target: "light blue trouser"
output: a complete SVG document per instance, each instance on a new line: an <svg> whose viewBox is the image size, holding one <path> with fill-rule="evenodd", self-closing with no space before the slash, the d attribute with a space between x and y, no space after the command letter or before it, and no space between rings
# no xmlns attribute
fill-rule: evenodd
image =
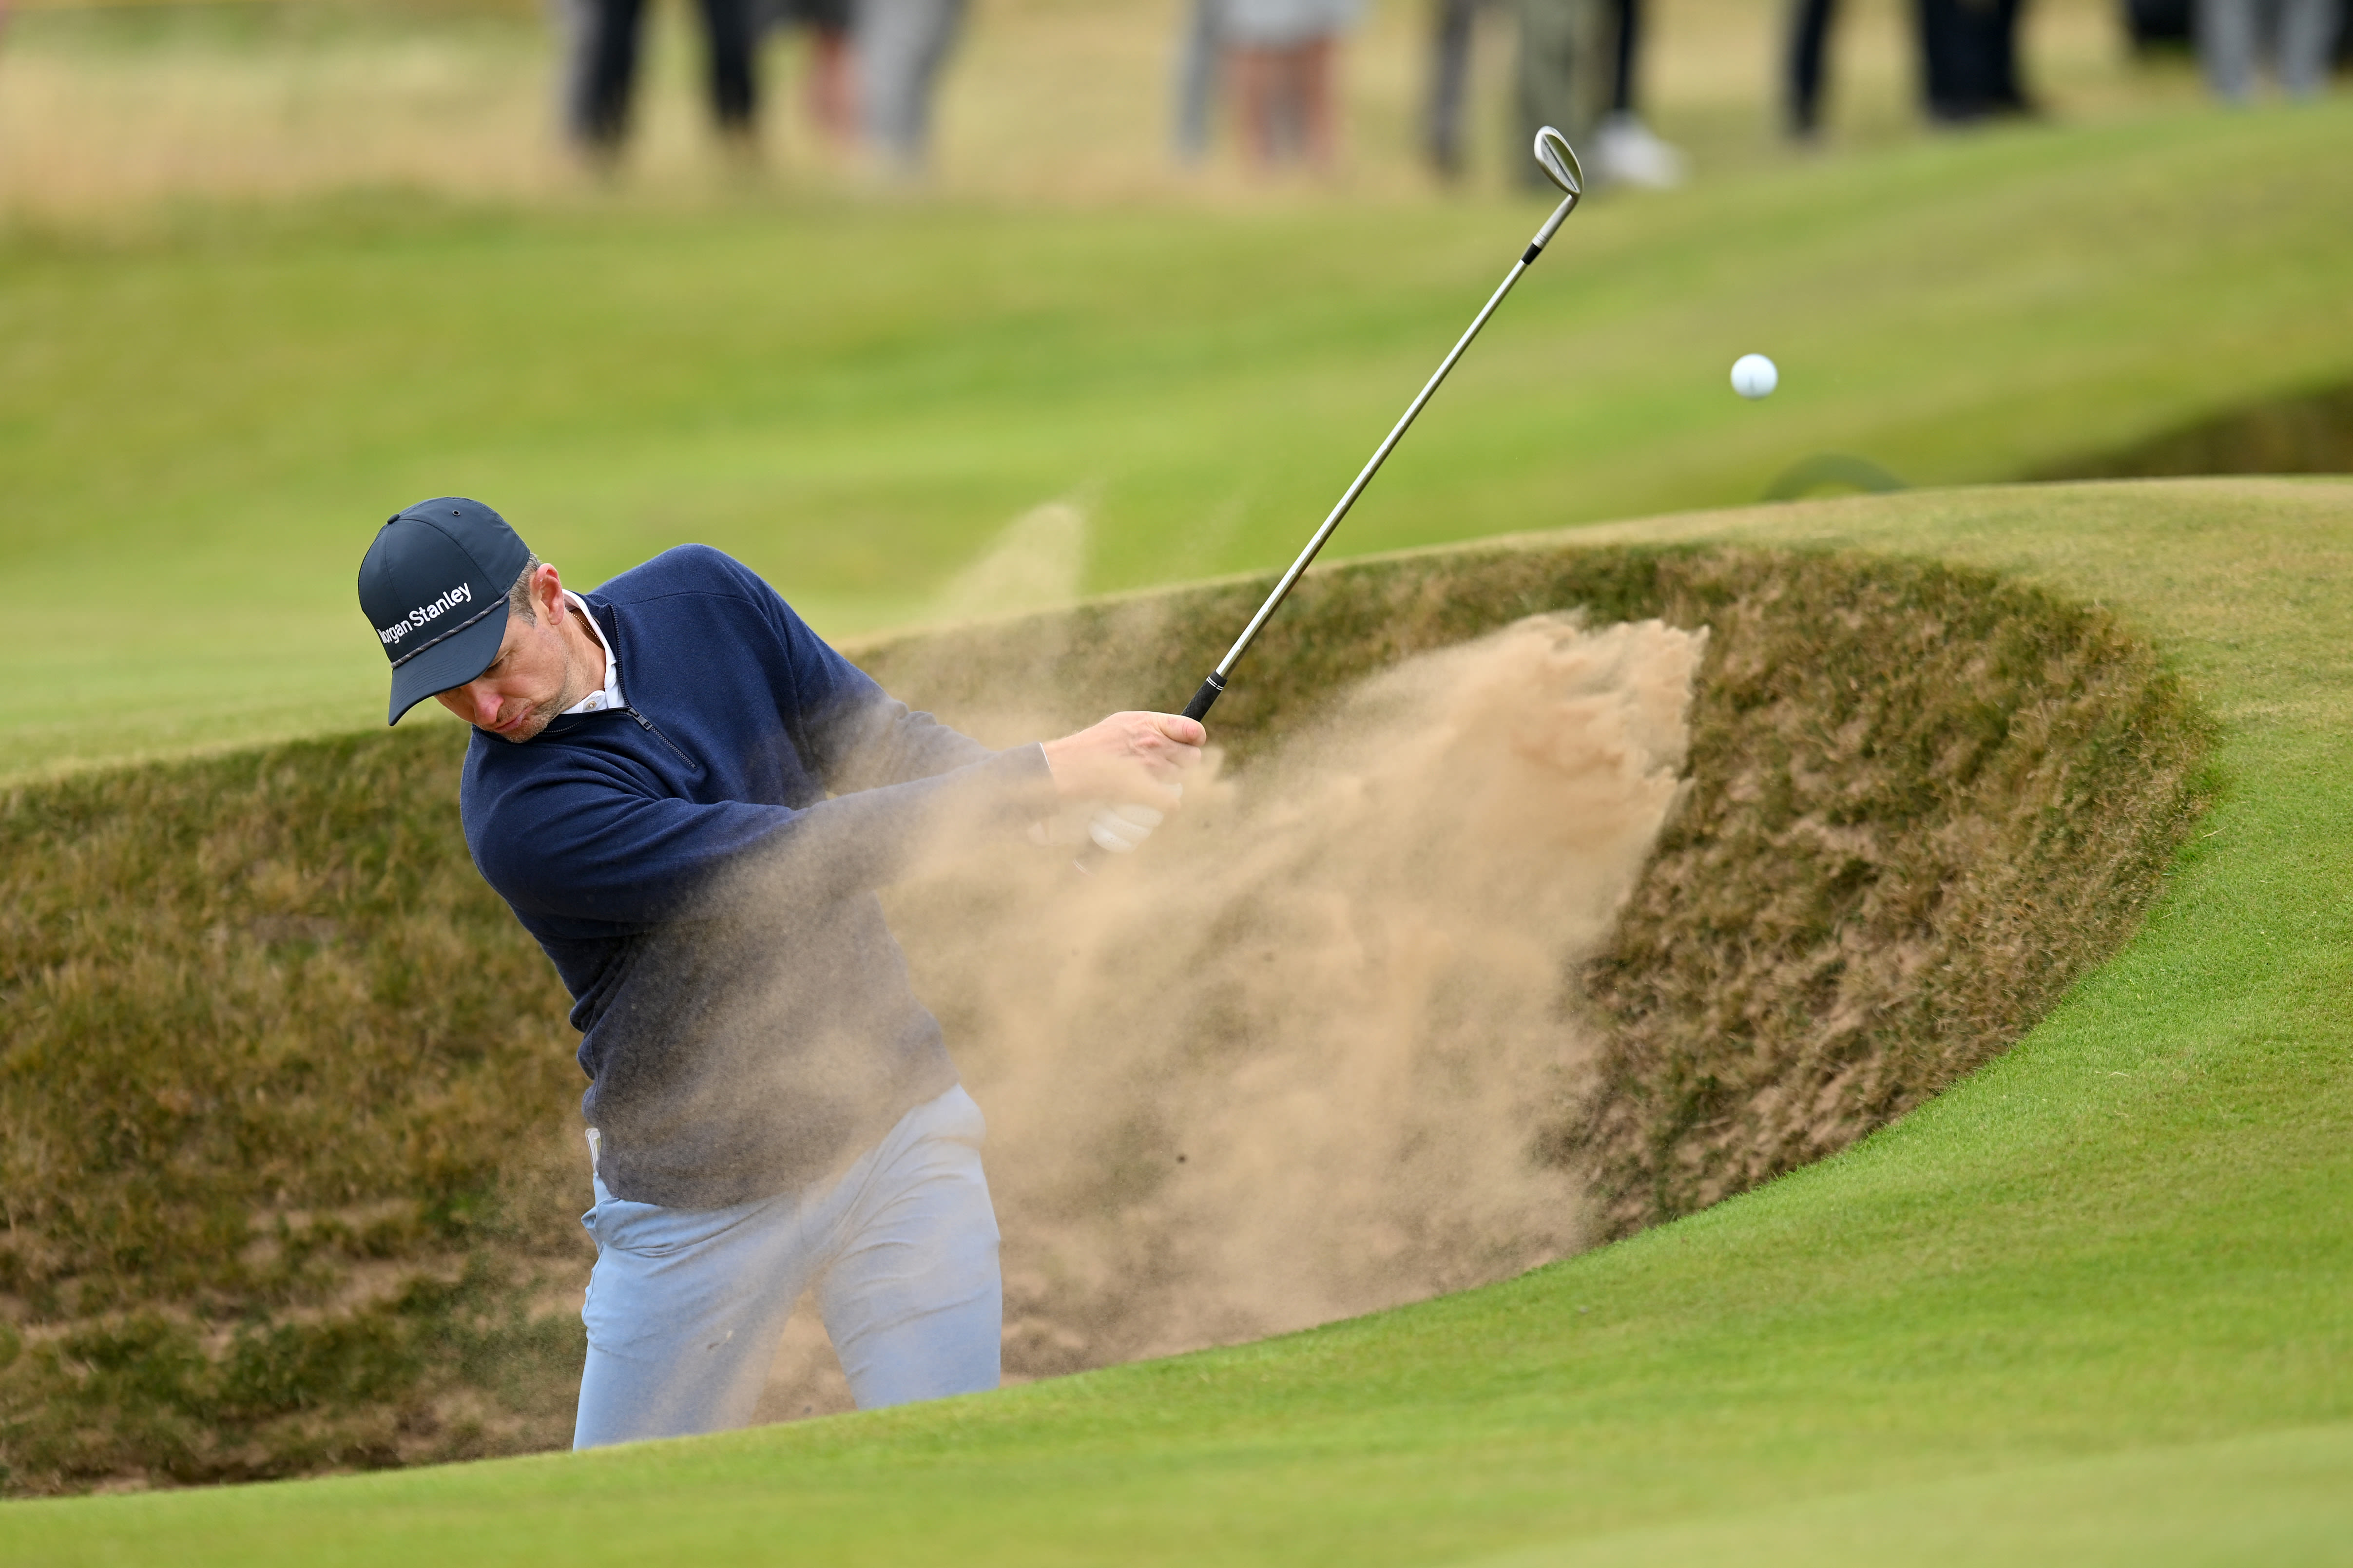
<svg viewBox="0 0 2353 1568"><path fill-rule="evenodd" d="M853 10L853 33L860 105L867 132L875 146L905 172L920 169L928 150L936 81L955 41L966 0L858 0Z"/></svg>
<svg viewBox="0 0 2353 1568"><path fill-rule="evenodd" d="M575 1447L729 1429L749 1421L794 1302L811 1286L859 1407L869 1408L992 1388L999 1383L1002 1303L997 1230L979 1157L987 1125L977 1107L960 1087L908 1112L880 1142L835 1180L807 1191L717 1210L672 1209L616 1198L597 1179L595 1207L583 1217L599 1249L583 1312L589 1341L575 1426Z"/></svg>
<svg viewBox="0 0 2353 1568"><path fill-rule="evenodd" d="M2291 98L2311 98L2326 89L2340 16L2340 0L2199 0L2195 14L2199 57L2213 91L2229 101L2243 103L2253 97L2257 57L2266 54L2273 56L2281 89Z"/></svg>

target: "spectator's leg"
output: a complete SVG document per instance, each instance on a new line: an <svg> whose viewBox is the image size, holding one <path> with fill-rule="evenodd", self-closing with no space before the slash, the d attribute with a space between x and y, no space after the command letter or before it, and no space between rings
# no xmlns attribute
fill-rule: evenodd
<svg viewBox="0 0 2353 1568"><path fill-rule="evenodd" d="M1923 94L1930 118L1949 121L1968 118L1968 39L1958 0L1918 0L1917 11L1921 50Z"/></svg>
<svg viewBox="0 0 2353 1568"><path fill-rule="evenodd" d="M919 148L927 153L939 80L958 37L965 7L965 0L927 0L924 9L924 29L922 50L919 56L916 102Z"/></svg>
<svg viewBox="0 0 2353 1568"><path fill-rule="evenodd" d="M1273 50L1275 85L1271 98L1272 137L1276 162L1288 165L1301 161L1305 142L1303 57L1301 47L1294 42Z"/></svg>
<svg viewBox="0 0 2353 1568"><path fill-rule="evenodd" d="M2252 98L2256 32L2256 0L2197 0L2194 22L2199 59L2211 89L2225 101L2236 104L2247 102Z"/></svg>
<svg viewBox="0 0 2353 1568"><path fill-rule="evenodd" d="M567 128L577 145L596 156L616 154L627 135L642 12L642 0L575 0L574 50L567 98Z"/></svg>
<svg viewBox="0 0 2353 1568"><path fill-rule="evenodd" d="M1425 130L1425 150L1434 170L1451 179L1461 173L1464 108L1480 0L1435 0L1432 14L1430 92Z"/></svg>
<svg viewBox="0 0 2353 1568"><path fill-rule="evenodd" d="M1640 66L1641 0L1610 0L1606 8L1610 67L1609 111L1599 127L1586 167L1603 183L1651 189L1669 189L1683 184L1687 164L1682 152L1659 137L1643 121L1636 108Z"/></svg>
<svg viewBox="0 0 2353 1568"><path fill-rule="evenodd" d="M1994 0L1988 37L1990 63L1988 100L1994 109L2007 112L2026 112L2031 105L2021 83L2019 70L2018 32L2023 0Z"/></svg>
<svg viewBox="0 0 2353 1568"><path fill-rule="evenodd" d="M1175 149L1180 161L1196 163L1207 155L1218 89L1220 50L1218 0L1193 0L1179 47L1176 85Z"/></svg>
<svg viewBox="0 0 2353 1568"><path fill-rule="evenodd" d="M2283 91L2293 100L2317 97L2326 89L2335 53L2337 33L2343 23L2341 0L2283 0L2278 24L2278 75Z"/></svg>
<svg viewBox="0 0 2353 1568"><path fill-rule="evenodd" d="M708 84L714 121L722 132L734 138L749 140L757 111L755 0L700 0L708 42Z"/></svg>
<svg viewBox="0 0 2353 1568"><path fill-rule="evenodd" d="M1226 75L1232 90L1239 143L1246 163L1261 171L1273 167L1277 153L1276 128L1279 63L1269 49L1246 46L1233 46L1226 53Z"/></svg>
<svg viewBox="0 0 2353 1568"><path fill-rule="evenodd" d="M1325 173L1337 166L1339 139L1335 83L1338 48L1336 37L1328 34L1303 42L1294 50L1293 75L1302 152L1311 167Z"/></svg>
<svg viewBox="0 0 2353 1568"><path fill-rule="evenodd" d="M1608 101L1614 56L1607 47L1607 30L1611 18L1605 0L1519 0L1520 39L1516 74L1514 145L1519 150L1532 146L1536 131L1546 124L1558 128L1576 144L1588 142ZM1546 176L1532 157L1517 157L1511 163L1521 182L1534 187L1546 187Z"/></svg>
<svg viewBox="0 0 2353 1568"><path fill-rule="evenodd" d="M1797 0L1793 7L1787 68L1788 96L1787 100L1788 128L1792 136L1805 140L1818 133L1827 37L1834 19L1835 0Z"/></svg>
<svg viewBox="0 0 2353 1568"><path fill-rule="evenodd" d="M911 111L906 102L909 71L903 58L910 45L908 8L913 0L857 0L853 12L853 47L859 106L868 141L880 152L895 157L911 139Z"/></svg>
<svg viewBox="0 0 2353 1568"><path fill-rule="evenodd" d="M1641 0L1614 0L1616 32L1610 107L1613 114L1629 117L1635 112L1636 78Z"/></svg>
<svg viewBox="0 0 2353 1568"><path fill-rule="evenodd" d="M933 88L952 45L962 13L961 0L861 0L857 11L860 100L870 137L878 149L903 170L912 171L921 166L927 150Z"/></svg>
<svg viewBox="0 0 2353 1568"><path fill-rule="evenodd" d="M809 32L806 89L807 114L824 140L839 147L855 138L857 121L849 36L846 28L816 26Z"/></svg>

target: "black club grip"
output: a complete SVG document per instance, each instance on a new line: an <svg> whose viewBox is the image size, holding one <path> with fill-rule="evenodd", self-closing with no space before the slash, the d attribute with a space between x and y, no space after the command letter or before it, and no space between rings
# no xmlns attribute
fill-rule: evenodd
<svg viewBox="0 0 2353 1568"><path fill-rule="evenodd" d="M1214 671L1204 681L1183 710L1184 716L1198 721L1203 720L1225 688L1225 683Z"/></svg>

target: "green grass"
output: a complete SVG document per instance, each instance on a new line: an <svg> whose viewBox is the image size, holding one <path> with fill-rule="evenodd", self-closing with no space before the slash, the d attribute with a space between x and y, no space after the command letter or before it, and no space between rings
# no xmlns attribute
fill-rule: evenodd
<svg viewBox="0 0 2353 1568"><path fill-rule="evenodd" d="M377 711L384 671L349 600L355 561L374 523L407 500L454 489L489 498L579 580L594 580L680 538L713 542L750 560L837 635L907 622L1021 510L1068 496L1092 515L1084 583L1106 590L1276 563L1322 512L1524 239L1536 209L1488 199L1033 210L832 201L489 209L385 194L276 207L196 209L115 230L18 231L0 243L0 456L8 520L0 540L0 770L13 773L344 728ZM2353 266L2353 167L2337 154L2353 127L2343 101L2288 114L2159 110L2075 128L2007 131L1772 171L1654 200L1596 202L1530 277L1350 521L1342 547L1355 552L1754 499L1788 462L1825 448L1861 453L1916 484L2000 479L2248 400L2342 378L2353 353L2342 281ZM1784 390L1752 407L1723 384L1731 357L1754 347L1779 357Z"/></svg>
<svg viewBox="0 0 2353 1568"><path fill-rule="evenodd" d="M2004 1058L1852 1151L1691 1217L1504 1285L1282 1340L923 1407L641 1448L293 1485L12 1506L0 1512L0 1546L12 1563L581 1562L1076 1563L2169 1562L2343 1563L2353 1514L2353 1030L2342 1002L2353 959L2353 901L2342 848L2353 832L2352 483L2192 481L1924 494L1690 517L1600 531L1614 537L1833 543L1988 564L2108 606L2154 637L2222 722L2223 795L2139 935Z"/></svg>
<svg viewBox="0 0 2353 1568"><path fill-rule="evenodd" d="M1862 1147L1694 1216L1504 1286L1280 1341L933 1406L634 1450L288 1485L0 1507L0 1561L26 1562L1395 1563L2344 1562L2353 1558L2353 885L2343 854L2353 829L2353 484L2246 482L1955 492L1666 519L1589 536L1843 544L1992 566L2109 607L2154 638L2223 723L2223 794L2139 935L2008 1055ZM902 208L832 198L483 206L381 190L280 206L199 208L0 239L0 776L345 729L373 719L385 677L348 604L358 546L394 505L448 489L484 493L582 581L690 536L752 560L838 634L907 622L1024 507L1075 498L1092 520L1084 582L1103 590L1271 564L1287 556L1521 241L1534 210L1483 198L1430 204L1384 187L1374 201ZM1352 552L1747 500L1797 458L1848 450L1924 484L2000 479L2141 439L2218 409L2341 381L2353 359L2347 102L2236 117L2185 108L1905 145L1581 213L1349 523ZM1752 347L1780 359L1785 390L1751 407L1723 388L1729 358Z"/></svg>

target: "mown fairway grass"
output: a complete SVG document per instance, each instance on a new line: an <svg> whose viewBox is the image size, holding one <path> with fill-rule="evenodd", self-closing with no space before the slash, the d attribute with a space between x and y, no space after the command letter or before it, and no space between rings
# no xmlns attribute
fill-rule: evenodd
<svg viewBox="0 0 2353 1568"><path fill-rule="evenodd" d="M812 200L491 210L383 194L142 220L114 239L18 232L0 245L0 774L346 727L381 711L382 662L351 605L351 574L373 525L408 500L456 490L490 499L583 584L684 538L717 543L751 561L837 635L921 618L937 589L1025 508L1070 498L1091 515L1083 582L1112 589L1277 563L1313 524L1521 245L1539 209L1487 199L1032 210ZM2000 479L2245 399L2341 379L2353 362L2351 102L2288 113L2161 110L2073 129L2006 131L1803 165L1582 212L1502 314L1350 522L1341 547L1356 552L1754 499L1788 463L1825 449L1860 453L1917 484ZM1784 390L1757 406L1730 396L1725 370L1749 348L1780 359Z"/></svg>
<svg viewBox="0 0 2353 1568"><path fill-rule="evenodd" d="M2353 1527L2353 481L2236 480L1957 491L1690 516L1598 530L1596 537L1835 543L1989 564L2110 605L2157 638L2223 723L2223 795L2142 933L2005 1058L1852 1152L1690 1218L1504 1285L1282 1340L923 1407L619 1451L282 1486L16 1505L0 1510L0 1552L10 1563L2344 1563Z"/></svg>

